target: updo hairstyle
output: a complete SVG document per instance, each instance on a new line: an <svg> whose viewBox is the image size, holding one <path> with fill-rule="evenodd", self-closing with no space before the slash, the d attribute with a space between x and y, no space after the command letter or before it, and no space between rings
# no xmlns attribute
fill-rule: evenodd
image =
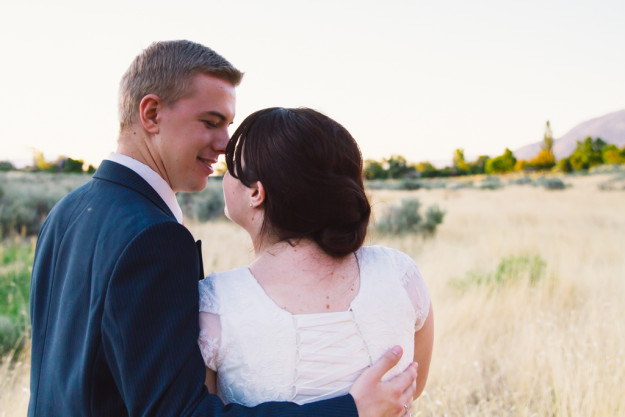
<svg viewBox="0 0 625 417"><path fill-rule="evenodd" d="M341 125L323 114L308 108L269 108L253 113L245 119L231 137L225 152L228 172L247 187L259 180L265 188L264 212L265 216L261 234L271 233L281 241L290 241L305 238L313 239L328 255L339 258L352 253L362 246L366 233L371 212L371 208L364 189L362 174L362 157L359 147L348 131Z"/></svg>

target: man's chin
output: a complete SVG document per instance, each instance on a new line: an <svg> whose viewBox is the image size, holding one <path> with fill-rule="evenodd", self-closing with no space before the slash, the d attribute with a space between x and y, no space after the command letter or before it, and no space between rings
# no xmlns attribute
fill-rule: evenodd
<svg viewBox="0 0 625 417"><path fill-rule="evenodd" d="M183 184L182 186L175 190L175 192L179 192L194 193L199 192L206 188L207 183L208 181L208 177L204 177L204 178L198 180L192 183Z"/></svg>

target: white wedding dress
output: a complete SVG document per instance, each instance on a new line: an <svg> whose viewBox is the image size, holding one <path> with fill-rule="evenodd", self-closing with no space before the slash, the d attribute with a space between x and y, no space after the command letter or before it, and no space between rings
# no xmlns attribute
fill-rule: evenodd
<svg viewBox="0 0 625 417"><path fill-rule="evenodd" d="M398 365L385 374L385 379L398 374L411 362L414 345L414 333L423 326L429 312L430 297L422 277L414 261L404 253L381 246L362 247L356 252L360 271L360 288L347 311L306 314L293 314L281 308L268 296L247 267L212 274L199 283L200 303L200 334L198 340L206 366L217 372L218 393L225 403L236 403L251 406L270 401L288 401L302 404L346 394L359 374L391 347L398 344L402 346L404 354Z"/></svg>

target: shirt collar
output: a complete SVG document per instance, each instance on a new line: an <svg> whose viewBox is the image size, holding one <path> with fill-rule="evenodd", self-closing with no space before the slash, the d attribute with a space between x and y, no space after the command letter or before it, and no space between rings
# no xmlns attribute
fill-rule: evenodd
<svg viewBox="0 0 625 417"><path fill-rule="evenodd" d="M122 165L130 169L136 173L142 178L154 189L167 205L174 215L177 221L182 224L183 220L183 214L174 192L166 181L157 173L148 166L137 160L126 155L112 152L107 159Z"/></svg>

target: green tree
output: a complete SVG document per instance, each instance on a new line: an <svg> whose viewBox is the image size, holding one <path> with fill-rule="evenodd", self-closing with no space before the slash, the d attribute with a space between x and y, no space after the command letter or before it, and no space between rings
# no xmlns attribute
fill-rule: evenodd
<svg viewBox="0 0 625 417"><path fill-rule="evenodd" d="M363 172L365 179L370 180L380 179L384 179L388 178L388 172L386 171L381 163L372 159L367 159L364 164L364 168Z"/></svg>
<svg viewBox="0 0 625 417"><path fill-rule="evenodd" d="M555 161L555 157L552 151L544 148L533 158L532 158L526 166L530 167L537 170L548 170L554 167L556 163Z"/></svg>
<svg viewBox="0 0 625 417"><path fill-rule="evenodd" d="M385 162L388 167L388 177L394 179L401 178L405 177L408 173L414 172L414 168L408 165L407 161L403 156L399 155L392 155L391 157L385 160Z"/></svg>
<svg viewBox="0 0 625 417"><path fill-rule="evenodd" d="M475 161L468 164L469 168L469 172L472 174L481 174L485 173L485 169L486 163L490 158L489 156L485 155L480 155Z"/></svg>
<svg viewBox="0 0 625 417"><path fill-rule="evenodd" d="M571 154L570 159L571 166L573 170L586 170L603 163L602 149L608 144L599 138L593 139L589 136L582 142L578 141L577 146L573 153Z"/></svg>
<svg viewBox="0 0 625 417"><path fill-rule="evenodd" d="M44 157L43 152L37 150L33 150L33 170L38 171L53 171L57 168L55 163L50 162L46 161Z"/></svg>
<svg viewBox="0 0 625 417"><path fill-rule="evenodd" d="M421 162L413 166L416 172L418 172L420 177L429 178L434 177L438 175L438 171L431 163L426 161L427 162Z"/></svg>
<svg viewBox="0 0 625 417"><path fill-rule="evenodd" d="M454 151L453 160L453 169L457 175L465 175L471 170L468 164L465 160L464 153L463 149L458 148Z"/></svg>
<svg viewBox="0 0 625 417"><path fill-rule="evenodd" d="M569 173L573 171L573 169L571 165L570 158L563 158L558 161L555 167L556 171L565 173Z"/></svg>
<svg viewBox="0 0 625 417"><path fill-rule="evenodd" d="M550 127L550 123L548 120L546 123L545 132L543 137L543 141L541 145L541 151L524 166L535 169L540 170L548 170L553 168L556 164L555 160L555 156L553 152L553 143L554 141L552 131Z"/></svg>
<svg viewBox="0 0 625 417"><path fill-rule="evenodd" d="M490 174L497 174L509 172L513 171L515 167L516 161L517 161L510 149L506 148L503 154L494 158L487 160L485 166L485 173Z"/></svg>
<svg viewBox="0 0 625 417"><path fill-rule="evenodd" d="M70 158L63 158L61 164L63 168L63 172L66 173L82 173L83 171L84 160L77 160Z"/></svg>
<svg viewBox="0 0 625 417"><path fill-rule="evenodd" d="M0 171L10 171L15 170L15 168L13 164L9 161L0 161Z"/></svg>
<svg viewBox="0 0 625 417"><path fill-rule="evenodd" d="M602 152L602 159L603 163L608 164L621 164L625 163L625 146L622 152L615 144L610 144L603 147Z"/></svg>
<svg viewBox="0 0 625 417"><path fill-rule="evenodd" d="M541 144L541 148L549 152L552 152L553 144L554 141L552 131L550 127L550 123L551 122L547 121L544 135L543 139L543 143Z"/></svg>

